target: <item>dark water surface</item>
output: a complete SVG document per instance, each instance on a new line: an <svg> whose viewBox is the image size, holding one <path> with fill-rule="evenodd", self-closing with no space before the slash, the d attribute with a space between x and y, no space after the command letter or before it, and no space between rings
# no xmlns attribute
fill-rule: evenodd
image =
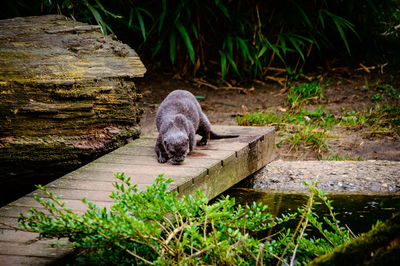
<svg viewBox="0 0 400 266"><path fill-rule="evenodd" d="M400 211L400 195L328 195L328 198L333 201L332 205L334 208L335 213L337 213L336 217L340 222L343 227L345 223L356 234L366 232L372 228L370 227L379 220L383 221L391 217L393 213ZM275 215L279 215L283 213L293 213L297 211L297 208L301 207L307 203L308 198L307 194L266 193L252 189L244 188L231 188L223 194L236 198L236 203L241 205L250 204L254 201L262 203L269 206L270 211ZM323 204L314 205L317 213L321 216L329 214L329 209Z"/></svg>

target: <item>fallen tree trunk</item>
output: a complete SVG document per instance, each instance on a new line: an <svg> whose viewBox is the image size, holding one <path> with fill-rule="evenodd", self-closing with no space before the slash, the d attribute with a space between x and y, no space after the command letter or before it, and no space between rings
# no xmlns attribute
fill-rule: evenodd
<svg viewBox="0 0 400 266"><path fill-rule="evenodd" d="M51 15L47 16L18 18L0 20L0 178L2 202L8 189L7 184L17 182L40 183L30 179L43 177L50 179L67 172L98 156L124 144L130 138L136 138L140 135L139 119L141 111L137 103L141 96L134 86L133 78L144 76L145 69L138 56L129 46L102 34L99 27L77 22L62 16Z"/></svg>

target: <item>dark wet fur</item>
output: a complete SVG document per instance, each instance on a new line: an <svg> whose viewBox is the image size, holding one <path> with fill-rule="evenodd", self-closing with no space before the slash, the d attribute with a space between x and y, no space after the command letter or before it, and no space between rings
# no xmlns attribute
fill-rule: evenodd
<svg viewBox="0 0 400 266"><path fill-rule="evenodd" d="M238 135L221 135L211 131L211 125L208 119L202 111L201 107L195 98L190 92L183 90L175 90L168 95L161 104L156 115L156 125L159 132L155 147L155 151L157 155L159 163L165 163L169 158L172 163L183 163L185 156L193 150L196 144L195 139L195 134L199 134L202 138L198 144L201 145L206 145L209 139L232 138L240 136Z"/></svg>

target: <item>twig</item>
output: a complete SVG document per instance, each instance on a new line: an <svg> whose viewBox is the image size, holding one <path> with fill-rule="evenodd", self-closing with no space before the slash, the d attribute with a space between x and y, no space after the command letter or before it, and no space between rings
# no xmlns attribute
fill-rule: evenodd
<svg viewBox="0 0 400 266"><path fill-rule="evenodd" d="M183 225L178 227L173 230L171 234L170 233L167 239L166 238L165 244L168 245L168 244L172 239L174 237L180 232L186 228L189 227L189 224L185 224Z"/></svg>
<svg viewBox="0 0 400 266"><path fill-rule="evenodd" d="M258 251L256 262L256 266L259 265L263 265L263 257L264 245L262 245L261 247L260 245L259 253Z"/></svg>
<svg viewBox="0 0 400 266"><path fill-rule="evenodd" d="M222 90L220 89L229 90L241 90L239 91L246 90L250 90L250 91L254 90L254 88L246 89L242 87L233 86L231 85L227 86L223 86L219 87L211 84L203 80L203 79L196 78L192 80L199 85L203 85L207 87L211 88L215 90Z"/></svg>
<svg viewBox="0 0 400 266"><path fill-rule="evenodd" d="M347 229L351 234L355 239L356 237L356 236L353 232L348 226L346 223L345 226Z"/></svg>
<svg viewBox="0 0 400 266"><path fill-rule="evenodd" d="M314 182L313 185L313 187L310 193L310 194L306 207L298 224L289 242L285 248L280 258L282 260L286 252L289 247L289 245L293 242L296 235L303 221L307 211L309 208L311 209L312 202L316 184L316 182ZM278 262L277 266L280 264Z"/></svg>
<svg viewBox="0 0 400 266"><path fill-rule="evenodd" d="M245 251L257 262L258 258L257 260L257 257L244 245L242 246ZM257 263L256 264L257 266Z"/></svg>
<svg viewBox="0 0 400 266"><path fill-rule="evenodd" d="M276 255L268 250L266 250L268 253L278 260L278 265L280 261L281 263L285 264L283 265L289 266L289 264L281 258Z"/></svg>
<svg viewBox="0 0 400 266"><path fill-rule="evenodd" d="M301 232L297 240L297 242L295 248L294 248L292 257L290 262L290 266L294 265L294 261L297 250L299 243L299 241L302 237L305 231L305 230L307 227L308 222L309 218L307 217L305 221ZM307 210L308 214L311 212L311 204Z"/></svg>

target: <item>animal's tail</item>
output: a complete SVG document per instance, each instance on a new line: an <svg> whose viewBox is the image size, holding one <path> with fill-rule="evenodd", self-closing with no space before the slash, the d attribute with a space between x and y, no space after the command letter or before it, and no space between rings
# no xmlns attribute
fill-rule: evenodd
<svg viewBox="0 0 400 266"><path fill-rule="evenodd" d="M210 131L210 139L215 139L230 138L235 138L240 136L237 134L229 134L225 135L216 133L212 131Z"/></svg>

